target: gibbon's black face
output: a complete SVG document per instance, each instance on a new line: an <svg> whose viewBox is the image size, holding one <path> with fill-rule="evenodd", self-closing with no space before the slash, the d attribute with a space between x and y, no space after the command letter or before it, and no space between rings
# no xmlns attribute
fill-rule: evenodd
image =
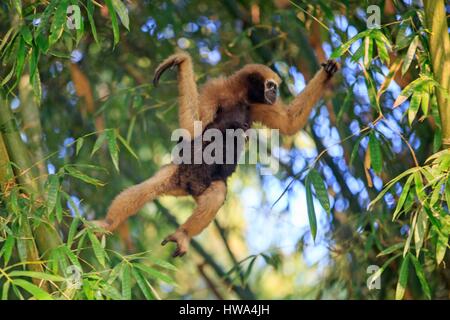
<svg viewBox="0 0 450 320"><path fill-rule="evenodd" d="M270 79L264 79L264 77L258 73L251 73L248 77L248 98L250 102L255 103L274 104L276 100L277 96L277 84L274 80Z"/></svg>

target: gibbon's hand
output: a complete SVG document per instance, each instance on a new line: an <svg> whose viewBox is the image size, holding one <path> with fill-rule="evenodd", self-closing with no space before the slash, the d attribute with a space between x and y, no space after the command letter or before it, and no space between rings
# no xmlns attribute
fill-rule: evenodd
<svg viewBox="0 0 450 320"><path fill-rule="evenodd" d="M175 68L177 66L183 62L187 59L191 59L190 58L187 54L183 53L178 53L171 56L161 63L157 68L154 76L153 83L155 87L158 85L160 77L166 70Z"/></svg>
<svg viewBox="0 0 450 320"><path fill-rule="evenodd" d="M182 257L187 251L189 246L190 240L189 236L188 236L184 230L180 229L179 228L176 232L168 236L162 241L161 245L164 246L169 242L173 242L177 244L177 249L173 252L172 257Z"/></svg>
<svg viewBox="0 0 450 320"><path fill-rule="evenodd" d="M332 60L328 60L327 62L321 64L321 65L326 73L327 73L329 80L339 69L339 65L336 61Z"/></svg>

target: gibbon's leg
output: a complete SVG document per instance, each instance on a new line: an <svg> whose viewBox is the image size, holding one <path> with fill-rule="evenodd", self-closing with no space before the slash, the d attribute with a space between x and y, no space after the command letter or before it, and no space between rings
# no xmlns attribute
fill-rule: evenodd
<svg viewBox="0 0 450 320"><path fill-rule="evenodd" d="M197 206L193 213L184 224L179 227L176 232L165 238L162 243L163 246L169 242L175 242L177 245L177 249L173 252L173 257L182 256L187 252L191 238L198 234L209 225L216 215L218 211L222 206L225 200L226 194L226 185L224 181L214 181L201 195L195 198Z"/></svg>
<svg viewBox="0 0 450 320"><path fill-rule="evenodd" d="M178 78L179 100L179 119L180 127L188 130L192 138L194 137L194 121L199 120L198 101L199 96L195 79L193 68L192 60L189 54L182 52L170 56L157 67L153 81L154 85L157 85L162 74L164 72L168 69L178 66Z"/></svg>
<svg viewBox="0 0 450 320"><path fill-rule="evenodd" d="M144 205L146 203L161 195L184 195L186 193L179 189L176 182L175 176L178 166L174 164L168 164L170 165L163 166L155 175L141 183L130 187L126 189L117 196L110 205L108 212L104 220L93 221L94 224L108 231L113 231L124 221L129 217L137 213Z"/></svg>
<svg viewBox="0 0 450 320"><path fill-rule="evenodd" d="M251 117L253 121L261 123L271 128L279 129L282 134L293 135L306 125L309 115L316 104L322 97L328 83L331 78L339 69L339 65L332 59L321 65L323 68L311 79L305 88L292 102L288 107L284 106L283 102L279 101L272 105L262 104L253 104L251 107Z"/></svg>

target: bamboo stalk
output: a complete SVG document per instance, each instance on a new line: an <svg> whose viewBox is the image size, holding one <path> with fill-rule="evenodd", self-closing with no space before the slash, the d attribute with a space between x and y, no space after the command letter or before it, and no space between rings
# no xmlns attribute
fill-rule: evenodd
<svg viewBox="0 0 450 320"><path fill-rule="evenodd" d="M427 27L430 32L430 51L433 70L435 80L442 86L442 89L437 89L437 98L442 126L442 143L444 148L450 148L450 100L444 95L450 91L450 44L446 14L446 12L443 0L424 0L424 5Z"/></svg>
<svg viewBox="0 0 450 320"><path fill-rule="evenodd" d="M32 172L29 168L32 166L26 145L21 139L18 127L14 117L6 101L2 99L0 102L0 126L2 129L2 134L6 147L7 155L11 161L15 164L14 169L16 176L17 182L21 184L24 190L31 196L36 195L40 196L43 192L34 178ZM23 236L28 240L32 239L32 241L27 241L27 257L28 261L40 261L40 256L38 246L43 256L52 249L60 245L61 240L56 230L46 223L41 223L35 228L34 236L28 219L23 219L24 226L21 230L24 232ZM43 271L41 264L30 264L29 268L35 271Z"/></svg>

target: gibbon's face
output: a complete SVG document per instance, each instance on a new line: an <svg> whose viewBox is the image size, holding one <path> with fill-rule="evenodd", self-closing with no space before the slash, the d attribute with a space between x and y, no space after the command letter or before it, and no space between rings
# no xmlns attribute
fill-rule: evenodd
<svg viewBox="0 0 450 320"><path fill-rule="evenodd" d="M271 105L275 103L277 98L278 87L277 82L273 79L265 79L261 74L257 73L251 73L248 77L248 98L250 103L262 103Z"/></svg>

